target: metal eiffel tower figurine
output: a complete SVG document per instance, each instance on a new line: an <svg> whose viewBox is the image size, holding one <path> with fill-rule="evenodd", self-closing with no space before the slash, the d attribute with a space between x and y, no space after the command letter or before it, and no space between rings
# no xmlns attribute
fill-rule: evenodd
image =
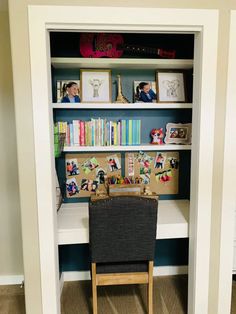
<svg viewBox="0 0 236 314"><path fill-rule="evenodd" d="M122 92L121 79L120 75L117 75L117 85L118 93L116 101L116 103L129 103L128 99L126 98L125 97Z"/></svg>

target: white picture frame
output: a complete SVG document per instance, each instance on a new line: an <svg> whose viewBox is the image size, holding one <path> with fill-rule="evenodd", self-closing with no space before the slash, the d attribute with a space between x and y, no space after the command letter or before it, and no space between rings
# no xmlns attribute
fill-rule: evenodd
<svg viewBox="0 0 236 314"><path fill-rule="evenodd" d="M191 144L192 132L192 124L190 123L183 124L179 123L167 123L166 128L166 135L164 141L167 144Z"/></svg>
<svg viewBox="0 0 236 314"><path fill-rule="evenodd" d="M94 103L111 103L111 70L105 70L107 69L102 70L92 69L82 69L80 70L81 92L81 102Z"/></svg>
<svg viewBox="0 0 236 314"><path fill-rule="evenodd" d="M157 92L158 90L157 97L157 102L162 103L171 103L186 102L185 80L185 76L183 71L173 71L159 70L156 72Z"/></svg>

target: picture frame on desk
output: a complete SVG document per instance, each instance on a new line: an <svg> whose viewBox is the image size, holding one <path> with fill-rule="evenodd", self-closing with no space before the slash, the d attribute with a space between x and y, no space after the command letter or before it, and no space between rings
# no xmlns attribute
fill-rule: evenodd
<svg viewBox="0 0 236 314"><path fill-rule="evenodd" d="M160 103L182 103L186 102L186 92L185 75L184 71L172 70L157 70L156 72L157 92L158 90L157 97L157 102Z"/></svg>
<svg viewBox="0 0 236 314"><path fill-rule="evenodd" d="M111 103L112 99L111 90L111 70L107 69L101 70L100 68L99 70L95 69L82 69L80 70L81 92L81 102L90 103Z"/></svg>
<svg viewBox="0 0 236 314"><path fill-rule="evenodd" d="M166 126L166 135L164 141L167 144L191 144L192 132L192 124L190 123L183 124L179 123L168 123Z"/></svg>

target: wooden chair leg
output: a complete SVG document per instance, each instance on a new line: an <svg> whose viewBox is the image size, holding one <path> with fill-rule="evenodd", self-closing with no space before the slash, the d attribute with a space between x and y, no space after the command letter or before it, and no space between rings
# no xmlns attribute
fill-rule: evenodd
<svg viewBox="0 0 236 314"><path fill-rule="evenodd" d="M93 314L97 314L98 313L97 304L97 293L96 276L96 263L92 263L92 290L93 306Z"/></svg>
<svg viewBox="0 0 236 314"><path fill-rule="evenodd" d="M148 314L153 314L153 261L149 261L149 273L148 278L149 276L148 283Z"/></svg>

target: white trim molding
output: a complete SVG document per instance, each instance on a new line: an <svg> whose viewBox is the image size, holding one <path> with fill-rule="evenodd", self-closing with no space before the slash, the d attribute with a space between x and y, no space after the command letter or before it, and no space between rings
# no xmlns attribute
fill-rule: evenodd
<svg viewBox="0 0 236 314"><path fill-rule="evenodd" d="M29 25L30 53L34 129L37 196L39 235L39 245L41 264L41 281L43 313L60 313L60 293L58 276L57 229L55 198L54 166L53 151L53 123L51 105L52 101L49 44L49 32L59 30L82 31L149 32L155 33L160 32L189 33L195 34L193 110L193 121L191 187L190 224L189 232L190 236L189 263L188 314L207 314L208 310L209 265L210 243L210 229L212 197L212 176L214 132L216 79L217 57L218 23L218 10L167 9L149 8L62 6L29 5L28 11Z"/></svg>
<svg viewBox="0 0 236 314"><path fill-rule="evenodd" d="M218 305L217 314L226 313L230 313L231 305L232 275L233 263L234 235L236 208L235 185L236 170L234 157L236 154L236 134L235 130L236 120L236 87L235 89L236 76L236 10L232 10L231 15L229 41L228 68L227 83L226 106L224 146L223 176L222 205L221 209L220 244L219 276Z"/></svg>
<svg viewBox="0 0 236 314"><path fill-rule="evenodd" d="M188 274L188 266L155 266L153 272L154 277L158 276L162 276L181 275ZM64 272L63 271L64 281L64 282L73 281L91 280L90 272L88 271L68 271Z"/></svg>
<svg viewBox="0 0 236 314"><path fill-rule="evenodd" d="M24 280L24 276L22 275L3 275L5 276L0 276L0 285L15 285L22 284L22 283Z"/></svg>

